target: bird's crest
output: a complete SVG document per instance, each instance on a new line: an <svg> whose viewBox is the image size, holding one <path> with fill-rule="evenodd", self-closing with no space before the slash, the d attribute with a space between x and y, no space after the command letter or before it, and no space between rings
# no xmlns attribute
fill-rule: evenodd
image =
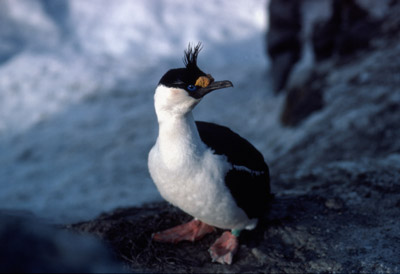
<svg viewBox="0 0 400 274"><path fill-rule="evenodd" d="M186 68L190 69L193 68L197 68L197 59L198 55L202 48L202 45L200 41L194 48L192 47L190 43L189 42L188 49L184 51L184 56L183 61L186 67Z"/></svg>

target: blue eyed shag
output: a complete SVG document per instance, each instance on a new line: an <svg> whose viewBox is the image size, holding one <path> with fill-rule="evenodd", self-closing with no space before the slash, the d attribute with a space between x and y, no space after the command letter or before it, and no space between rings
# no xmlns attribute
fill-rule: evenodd
<svg viewBox="0 0 400 274"><path fill-rule="evenodd" d="M269 171L262 155L252 144L228 128L212 123L195 121L192 114L192 110L201 100L204 96L214 90L233 87L231 81L215 81L211 75L203 72L197 65L197 58L201 48L201 43L194 47L189 46L184 53L184 68L171 69L161 78L155 91L154 101L159 127L158 139L149 154L148 165L151 176L163 198L195 218L191 222L153 234L153 241L176 243L184 240L195 241L214 231L215 227L227 230L216 241L209 250L212 260L224 264L231 264L234 255L238 248L238 236L243 229L249 230L254 229L266 210L270 199Z"/></svg>

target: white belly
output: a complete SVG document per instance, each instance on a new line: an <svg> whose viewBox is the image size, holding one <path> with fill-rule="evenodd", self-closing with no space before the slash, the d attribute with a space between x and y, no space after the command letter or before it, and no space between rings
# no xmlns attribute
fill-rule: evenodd
<svg viewBox="0 0 400 274"><path fill-rule="evenodd" d="M149 153L149 159L148 163L150 174L158 189L161 195L168 201L194 217L210 225L225 229L251 229L257 224L255 219L250 220L242 209L237 206L229 190L225 184L224 179L231 166L223 156L213 154L211 150L207 149L201 157L187 157L175 166L169 160L167 164L162 158L157 143Z"/></svg>

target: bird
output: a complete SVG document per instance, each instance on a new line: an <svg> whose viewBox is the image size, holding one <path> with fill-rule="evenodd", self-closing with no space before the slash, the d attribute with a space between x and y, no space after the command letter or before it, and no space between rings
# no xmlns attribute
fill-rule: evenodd
<svg viewBox="0 0 400 274"><path fill-rule="evenodd" d="M162 197L170 203L193 217L192 221L163 231L152 233L152 239L157 242L176 243L183 241L197 241L218 228L224 231L209 249L212 261L223 264L231 264L239 246L239 236L242 230L252 230L267 211L271 198L269 169L262 154L248 141L227 127L208 122L195 121L192 111L204 96L216 90L233 87L232 81L217 81L209 74L204 73L197 65L198 55L202 48L200 41L195 47L190 44L184 51L184 68L169 69L161 78L155 90L154 105L158 123L158 137L148 156L148 166L150 175Z"/></svg>

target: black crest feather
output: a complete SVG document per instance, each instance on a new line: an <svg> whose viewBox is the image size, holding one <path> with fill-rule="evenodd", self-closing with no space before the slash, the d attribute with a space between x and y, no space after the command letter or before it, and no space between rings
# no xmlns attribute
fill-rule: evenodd
<svg viewBox="0 0 400 274"><path fill-rule="evenodd" d="M190 69L191 68L197 68L197 59L198 55L202 48L202 45L200 41L194 48L192 47L190 43L189 42L188 49L184 51L184 56L183 61L186 67L186 68Z"/></svg>

